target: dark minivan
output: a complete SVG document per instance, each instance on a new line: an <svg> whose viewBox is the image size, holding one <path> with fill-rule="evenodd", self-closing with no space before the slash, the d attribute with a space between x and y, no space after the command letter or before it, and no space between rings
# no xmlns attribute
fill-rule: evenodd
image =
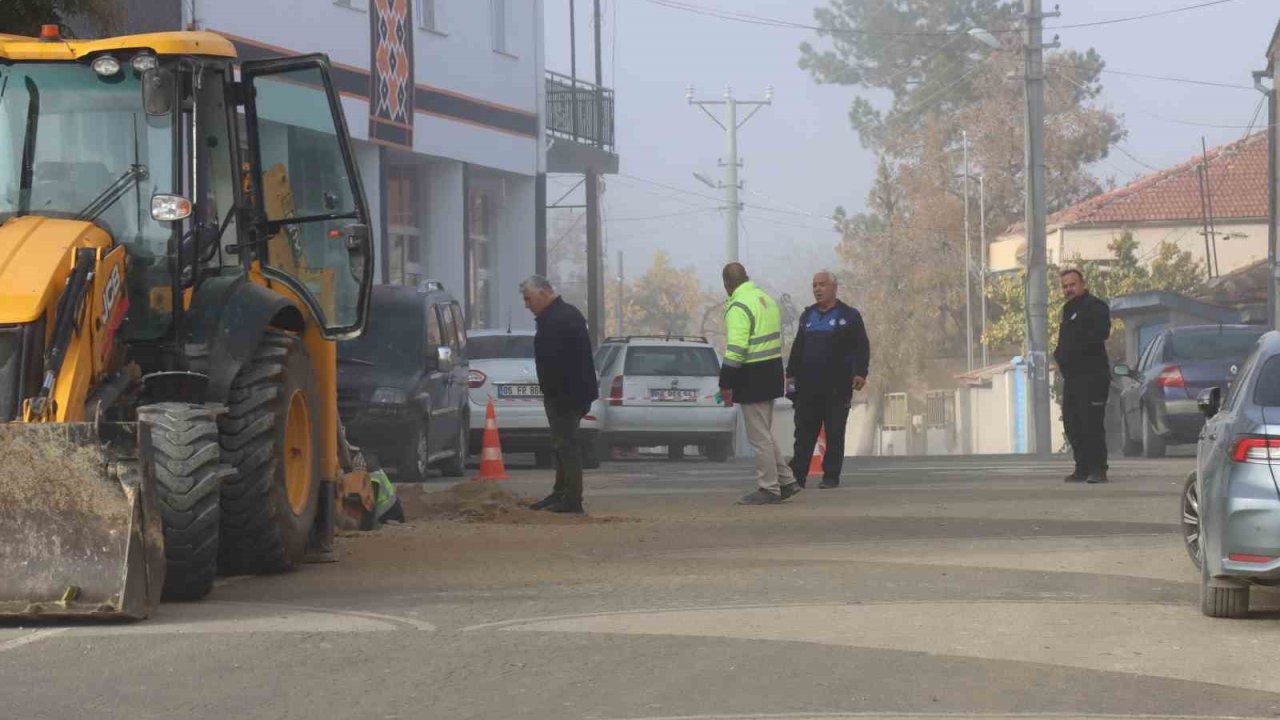
<svg viewBox="0 0 1280 720"><path fill-rule="evenodd" d="M368 322L360 338L338 344L338 405L350 442L375 455L386 467L397 469L399 481L423 481L430 467L437 466L448 476L462 476L465 471L469 425L467 383L468 371L465 324L459 304L437 282L424 282L418 287L387 285L373 287Z"/></svg>
<svg viewBox="0 0 1280 720"><path fill-rule="evenodd" d="M1124 455L1129 456L1162 457L1168 444L1196 443L1205 419L1197 405L1197 396L1202 390L1212 387L1227 388L1266 327L1246 325L1198 325L1168 328L1158 333L1146 346L1135 369L1120 364L1114 369L1120 384L1121 433Z"/></svg>

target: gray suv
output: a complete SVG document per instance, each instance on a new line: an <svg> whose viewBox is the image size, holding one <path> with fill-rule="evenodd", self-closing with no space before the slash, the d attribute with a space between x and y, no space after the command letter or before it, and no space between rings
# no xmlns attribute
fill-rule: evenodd
<svg viewBox="0 0 1280 720"><path fill-rule="evenodd" d="M1269 332L1261 337L1229 388L1210 388L1201 392L1197 402L1208 419L1198 439L1197 469L1185 482L1181 501L1183 536L1189 556L1202 569L1202 613L1214 617L1243 617L1248 611L1250 585L1280 583L1280 442L1280 332Z"/></svg>

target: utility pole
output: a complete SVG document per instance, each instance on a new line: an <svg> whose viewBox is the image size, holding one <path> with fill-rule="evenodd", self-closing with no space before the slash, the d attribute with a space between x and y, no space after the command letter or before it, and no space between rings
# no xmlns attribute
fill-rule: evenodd
<svg viewBox="0 0 1280 720"><path fill-rule="evenodd" d="M980 191L980 209L981 297L980 303L981 323L981 363L984 368L989 366L988 347L985 336L987 331L987 307L988 251L986 237L985 208L985 172L978 176Z"/></svg>
<svg viewBox="0 0 1280 720"><path fill-rule="evenodd" d="M1280 220L1277 208L1277 139L1276 124L1278 120L1276 95L1273 87L1268 87L1264 80L1275 80L1267 70L1253 72L1254 87L1267 98L1268 111L1268 170L1268 198L1269 212L1268 235L1268 268L1269 272L1268 293L1268 316L1271 330L1280 329L1280 317L1277 317L1277 283L1280 277L1277 271L1277 243L1278 237L1277 224Z"/></svg>
<svg viewBox="0 0 1280 720"><path fill-rule="evenodd" d="M962 133L964 174L964 236L965 258L964 264L965 286L965 314L967 371L972 372L974 368L973 331L971 300L972 290L972 274L970 228L970 170L968 149L967 130Z"/></svg>
<svg viewBox="0 0 1280 720"><path fill-rule="evenodd" d="M1045 458L1052 452L1051 441L1050 390L1048 376L1048 298L1045 193L1044 122L1044 78L1043 55L1045 49L1058 47L1057 41L1047 46L1043 43L1043 20L1047 17L1059 17L1059 12L1042 13L1042 0L1024 0L1026 9L1024 38L1026 117L1025 139L1026 181L1025 224L1027 231L1027 301L1030 379L1031 419L1034 431L1034 453Z"/></svg>
<svg viewBox="0 0 1280 720"><path fill-rule="evenodd" d="M742 101L735 98L731 87L727 87L721 100L695 100L693 87L689 86L686 92L688 103L698 107L719 126L726 131L727 147L727 157L720 161L725 170L725 179L719 187L726 191L726 262L739 262L739 242L738 238L740 205L739 194L741 187L739 178L738 131L763 107L772 104L773 94L772 86L767 87L764 100L752 101ZM725 118L723 122L707 108L721 105L726 107ZM739 105L753 108L746 118L738 121L738 109Z"/></svg>

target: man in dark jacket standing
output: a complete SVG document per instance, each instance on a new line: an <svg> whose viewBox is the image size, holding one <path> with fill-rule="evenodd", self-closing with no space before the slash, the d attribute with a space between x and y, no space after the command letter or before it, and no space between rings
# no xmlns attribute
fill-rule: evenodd
<svg viewBox="0 0 1280 720"><path fill-rule="evenodd" d="M531 507L559 513L582 514L583 476L579 430L581 420L589 411L592 403L598 396L597 378L594 366L591 342L584 317L578 309L564 301L545 278L535 274L520 285L526 307L535 315L537 328L534 343L536 369L551 434L552 449L557 461L556 481L552 493Z"/></svg>
<svg viewBox="0 0 1280 720"><path fill-rule="evenodd" d="M1106 483L1108 470L1104 420L1110 385L1110 370L1105 343L1110 334L1111 324L1109 308L1106 302L1089 294L1083 274L1077 269L1068 269L1061 272L1061 285L1066 301L1063 308L1057 346L1054 357L1063 380L1062 408L1065 434L1072 447L1076 470L1064 479L1068 482Z"/></svg>
<svg viewBox="0 0 1280 720"><path fill-rule="evenodd" d="M811 457L820 432L825 426L827 442L823 463L823 477L819 489L838 488L844 455L844 437L853 391L864 389L869 368L870 347L861 313L837 299L838 286L834 275L826 270L814 275L812 286L816 303L805 309L799 319L797 335L792 345L787 367L788 393L794 403L794 452L791 468L799 487L805 487Z"/></svg>

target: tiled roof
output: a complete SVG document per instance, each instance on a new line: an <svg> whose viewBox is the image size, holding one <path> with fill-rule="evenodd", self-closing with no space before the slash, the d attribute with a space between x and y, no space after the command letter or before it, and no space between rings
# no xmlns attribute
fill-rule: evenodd
<svg viewBox="0 0 1280 720"><path fill-rule="evenodd" d="M1203 160L1199 154L1180 165L1142 177L1129 184L1101 194L1049 216L1047 227L1201 220L1202 210L1199 170ZM1214 220L1266 218L1268 214L1268 193L1267 176L1268 146L1266 132L1254 134L1240 141L1208 150L1208 163L1213 215ZM1010 229L1009 233L1021 233L1023 225L1019 224Z"/></svg>

